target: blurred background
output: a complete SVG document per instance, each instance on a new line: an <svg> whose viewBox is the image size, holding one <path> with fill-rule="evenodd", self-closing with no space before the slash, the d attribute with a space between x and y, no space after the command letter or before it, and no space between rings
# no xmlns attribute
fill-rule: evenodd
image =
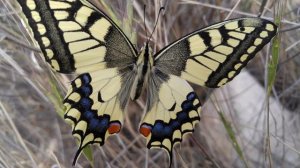
<svg viewBox="0 0 300 168"><path fill-rule="evenodd" d="M299 47L300 39L300 0L281 1L271 0L145 0L94 0L93 3L110 16L121 28L139 50L146 40L146 32L150 34L153 29L160 7L165 6L155 31L151 45L157 51L177 39L195 30L226 19L242 17L254 17L258 15L269 20L281 22L279 42L265 46L241 73L230 83L220 89L210 89L192 85L202 100L203 107L201 121L196 127L194 133L186 136L180 146L176 145L173 154L173 167L187 167L191 168L210 167L300 167L300 114L300 95L299 91L300 83L300 51ZM75 141L71 134L71 127L64 122L62 101L72 75L62 75L52 71L45 62L37 46L35 46L21 21L22 11L15 0L0 0L0 167L8 168L47 167L70 167L77 148ZM168 159L166 151L157 149L151 150L146 149L146 141L138 132L143 109L143 99L138 102L130 102L126 115L126 120L121 133L108 139L103 147L92 145L94 160L90 161L82 155L77 163L76 167L112 168L117 167L129 168L136 167L168 167ZM269 74L277 74L274 84ZM279 61L270 55L279 55ZM144 16L144 3L146 7L146 15ZM144 17L146 21L146 30L144 26Z"/></svg>

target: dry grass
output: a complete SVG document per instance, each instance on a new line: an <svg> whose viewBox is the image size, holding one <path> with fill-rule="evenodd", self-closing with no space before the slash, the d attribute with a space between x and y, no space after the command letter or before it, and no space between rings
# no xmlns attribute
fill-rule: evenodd
<svg viewBox="0 0 300 168"><path fill-rule="evenodd" d="M14 0L0 0L0 131L0 166L9 168L16 167L70 167L75 152L77 148L69 126L62 120L63 108L61 103L71 76L63 76L50 70L31 41L21 24L19 15L21 11ZM193 134L186 137L182 144L175 147L173 167L265 167L270 164L266 157L264 138L266 134L266 127L251 127L245 123L240 123L236 113L242 114L245 109L236 109L229 101L234 98L225 88L212 93L212 98L204 106L202 120ZM272 92L273 103L280 104L275 110L282 110L282 115L270 115L274 121L281 121L280 128L277 124L271 125L270 132L272 147L279 148L280 156L275 148L272 154L272 167L295 167L299 166L300 133L296 131L300 127L299 106L300 68L299 49L300 33L296 28L300 27L298 12L299 0L288 1L284 10L281 29L285 31L281 35L281 48L276 80ZM153 48L157 51L171 42L192 31L227 18L233 18L247 16L256 16L260 11L262 1L230 0L217 0L213 1L205 0L180 0L176 1L168 0L153 37ZM94 162L94 167L167 167L168 161L166 153L162 150L147 150L145 139L137 132L142 115L142 106L132 101L127 112L124 127L119 135L109 138L103 147L93 146ZM143 25L143 5L147 4L146 15L146 26L149 35L152 30L160 7L165 1L156 0L150 1L142 0L111 1L94 0L97 5L111 16L126 33L139 49L146 40L146 35ZM264 88L266 79L265 70L270 55L269 47L265 47L250 64L247 69ZM230 126L230 131L241 147L241 151L245 157L244 162L236 152L234 145L217 112L222 112ZM263 10L262 17L273 20L275 0L268 0ZM207 94L213 91L193 85L203 101L207 99ZM253 138L258 139L257 143L245 138L240 131L245 128L249 129ZM263 102L264 98L254 96L242 99L243 96L238 94L234 96L243 100L246 104L251 98ZM90 163L82 156L78 162L78 167L90 167ZM256 116L252 123L266 120L264 113ZM219 91L223 97L222 102L217 101ZM218 107L225 103L228 109Z"/></svg>

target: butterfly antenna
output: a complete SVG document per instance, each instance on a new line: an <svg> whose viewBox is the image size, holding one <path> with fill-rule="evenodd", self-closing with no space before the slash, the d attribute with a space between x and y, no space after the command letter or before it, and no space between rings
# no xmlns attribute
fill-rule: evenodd
<svg viewBox="0 0 300 168"><path fill-rule="evenodd" d="M146 18L145 20L146 14L146 5L144 3L144 30L146 33L146 37L148 37L148 35L146 27Z"/></svg>
<svg viewBox="0 0 300 168"><path fill-rule="evenodd" d="M153 35L158 23L158 21L160 17L162 11L165 10L165 7L160 7L160 8L157 19L156 18L156 22L152 32L147 41L147 45L149 43Z"/></svg>

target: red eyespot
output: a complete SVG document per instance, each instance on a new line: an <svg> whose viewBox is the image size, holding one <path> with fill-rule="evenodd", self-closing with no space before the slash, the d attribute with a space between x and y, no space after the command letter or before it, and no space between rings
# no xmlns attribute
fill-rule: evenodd
<svg viewBox="0 0 300 168"><path fill-rule="evenodd" d="M120 132L121 128L121 127L120 123L118 123L114 122L116 123L111 123L109 126L108 130L109 134L114 134Z"/></svg>
<svg viewBox="0 0 300 168"><path fill-rule="evenodd" d="M145 124L142 124L139 131L140 131L140 132L143 136L148 137L151 132L152 128L152 127Z"/></svg>

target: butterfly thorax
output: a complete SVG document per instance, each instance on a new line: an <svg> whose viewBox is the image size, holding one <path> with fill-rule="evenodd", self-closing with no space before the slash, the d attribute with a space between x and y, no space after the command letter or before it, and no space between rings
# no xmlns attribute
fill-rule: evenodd
<svg viewBox="0 0 300 168"><path fill-rule="evenodd" d="M147 42L143 48L142 48L137 60L136 65L136 70L137 74L131 91L131 95L130 95L132 100L138 99L144 89L145 88L148 81L149 75L153 66L153 60L152 51Z"/></svg>

